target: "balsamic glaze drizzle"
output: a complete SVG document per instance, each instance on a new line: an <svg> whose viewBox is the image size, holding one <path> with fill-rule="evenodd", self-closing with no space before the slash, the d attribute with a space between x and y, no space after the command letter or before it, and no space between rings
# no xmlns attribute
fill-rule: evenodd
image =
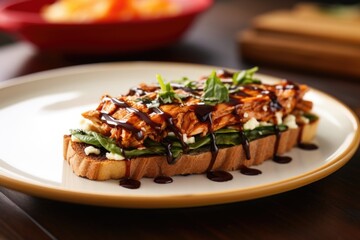
<svg viewBox="0 0 360 240"><path fill-rule="evenodd" d="M275 124L274 126L274 130L276 138L275 143L273 157L273 161L277 163L283 164L288 163L292 161L292 158L287 156L281 156L277 155L281 134L280 130L279 129L278 125Z"/></svg>
<svg viewBox="0 0 360 240"><path fill-rule="evenodd" d="M207 124L209 130L210 142L211 160L207 169L207 178L213 181L223 182L231 180L234 177L228 172L220 170L212 170L219 152L219 148L216 143L216 137L213 130L212 112L216 110L216 106L201 104L190 106L195 113L199 121ZM261 88L255 85L246 85L242 88L236 89L228 89L236 91L232 94L237 98L231 98L228 104L234 106L233 115L240 121L242 117L237 113L237 108L242 106L241 98L251 96L243 90L248 89L269 97L270 101L269 105L270 111L274 112L281 111L283 107L278 100L275 91L271 91L267 89ZM147 123L151 128L160 133L161 129L161 125L151 120L148 114L143 112L116 98L106 97L103 98L103 102L110 101L118 108L124 108L129 112L134 114L140 119ZM101 111L101 120L112 126L124 128L124 129L133 133L137 140L142 140L144 137L144 133L133 125L125 121L113 118L110 113ZM150 107L150 113L160 114L163 120L167 123L167 127L169 131L174 133L177 138L180 142L184 153L188 153L189 147L184 141L182 134L176 126L171 115L163 111L157 107ZM131 159L126 158L124 149L122 147L123 155L126 159L126 171L125 178L121 179L120 185L126 188L135 189L140 187L141 182L130 178L131 163ZM291 161L290 157L277 155L281 133L276 123L274 126L274 132L276 139L274 148L273 161L280 163L287 163ZM239 138L246 156L247 161L251 159L250 153L249 142L243 130L241 129ZM176 162L171 151L172 145L172 141L162 142L166 151L167 161L170 165ZM181 89L194 95L198 95L202 88L192 89L179 84L172 83L173 89ZM255 175L262 174L260 170L247 167L243 164L240 168L241 173L247 175ZM276 89L292 89L296 90L295 98L298 98L299 86L289 81L283 86L277 86ZM148 93L144 90L138 87L130 90L127 96L143 96ZM154 178L154 182L162 184L166 183L170 183L174 180L170 177L164 176L159 176ZM303 149L310 150L317 149L316 144L302 143L298 138L298 147ZM234 73L224 70L219 75L224 78L231 78ZM223 81L229 83L226 79Z"/></svg>
<svg viewBox="0 0 360 240"><path fill-rule="evenodd" d="M167 160L168 164L172 164L175 163L175 157L174 159L173 154L171 150L172 146L172 143L170 142L163 142L162 144L164 147L166 152Z"/></svg>
<svg viewBox="0 0 360 240"><path fill-rule="evenodd" d="M153 112L160 114L161 114L162 118L166 121L167 125L167 126L175 135L180 142L182 146L184 153L187 153L189 148L189 146L184 142L182 134L175 125L173 119L171 115L167 113L162 111L160 108L156 107L155 107L151 109L153 110Z"/></svg>
<svg viewBox="0 0 360 240"><path fill-rule="evenodd" d="M219 149L216 143L216 137L214 133L212 128L213 124L211 113L217 108L214 106L202 104L197 104L199 105L195 105L193 109L199 121L207 123L209 131L210 141L211 160L209 165L207 169L207 175L206 173L207 178L213 181L220 182L228 181L233 179L233 176L228 172L220 170L212 170L216 160L219 150Z"/></svg>
<svg viewBox="0 0 360 240"><path fill-rule="evenodd" d="M135 95L141 97L139 96L144 96L146 93L144 90L138 87L134 87L133 89L132 87L127 95L129 96L133 96Z"/></svg>
<svg viewBox="0 0 360 240"><path fill-rule="evenodd" d="M171 177L167 176L158 176L154 178L154 182L160 184L165 184L172 183L173 181L173 179Z"/></svg>
<svg viewBox="0 0 360 240"><path fill-rule="evenodd" d="M136 128L131 124L130 124L125 121L116 119L111 116L107 113L103 112L101 112L101 120L112 126L119 127L119 126L133 133L134 134L136 139L139 140L143 139L144 137L143 132L140 130Z"/></svg>
<svg viewBox="0 0 360 240"><path fill-rule="evenodd" d="M318 148L319 147L315 144L311 143L298 143L298 148L305 150L317 150Z"/></svg>
<svg viewBox="0 0 360 240"><path fill-rule="evenodd" d="M309 151L313 150L317 150L318 148L319 147L315 144L311 143L306 143L302 142L302 134L304 126L303 125L299 125L300 129L297 141L297 147L303 150L309 150Z"/></svg>
<svg viewBox="0 0 360 240"><path fill-rule="evenodd" d="M133 179L129 178L123 178L122 180L121 178L119 185L125 188L132 189L136 189L140 188L141 184L142 183L138 180Z"/></svg>
<svg viewBox="0 0 360 240"><path fill-rule="evenodd" d="M262 173L260 170L252 168L250 168L244 165L243 164L240 168L240 171L242 174L251 176L258 175Z"/></svg>
<svg viewBox="0 0 360 240"><path fill-rule="evenodd" d="M238 133L240 133L240 142L245 153L246 159L246 160L250 160L251 158L250 154L249 141L245 134L246 133L242 130ZM241 102L234 100L236 99L231 99L230 102L235 105L234 107L233 114L236 118L239 123L241 120L241 118L238 113L238 108L241 107ZM240 126L239 124L240 129L242 128L241 124Z"/></svg>
<svg viewBox="0 0 360 240"><path fill-rule="evenodd" d="M215 109L215 107L211 105L200 104L194 106L193 109L199 121L202 122L206 123L208 126L209 133L210 137L210 141L211 159L210 163L207 169L207 171L211 171L215 162L219 150L217 145L215 135L212 129L213 122L212 119L211 114Z"/></svg>
<svg viewBox="0 0 360 240"><path fill-rule="evenodd" d="M248 138L246 136L244 131L240 131L240 138L243 149L245 153L246 159L249 160L251 159L250 151L249 142Z"/></svg>
<svg viewBox="0 0 360 240"><path fill-rule="evenodd" d="M159 131L160 129L160 125L152 121L149 116L145 113L139 110L128 105L127 103L116 98L112 98L106 97L102 100L105 101L109 100L118 107L120 108L124 108L128 111L135 114L137 116L142 120L144 121L152 128Z"/></svg>
<svg viewBox="0 0 360 240"><path fill-rule="evenodd" d="M222 182L229 181L233 179L233 176L228 172L220 170L215 170L217 171L208 171L206 175L208 179L217 182Z"/></svg>

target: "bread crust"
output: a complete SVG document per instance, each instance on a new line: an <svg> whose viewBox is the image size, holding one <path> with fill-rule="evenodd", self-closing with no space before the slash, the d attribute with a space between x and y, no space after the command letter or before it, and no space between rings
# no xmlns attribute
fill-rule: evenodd
<svg viewBox="0 0 360 240"><path fill-rule="evenodd" d="M83 143L75 142L71 141L71 136L65 134L64 139L64 158L68 163L76 175L94 180L122 179L126 174L126 167L130 168L129 177L133 179L140 179L144 177L169 176L188 174L198 174L206 172L211 160L211 152L204 152L193 154L183 154L174 164L168 164L166 156L157 156L139 157L128 160L110 160L102 155L86 155L84 149L87 145ZM275 148L276 136L272 135L249 142L249 146L251 159L246 159L245 151L241 145L224 148L220 148L212 170L222 170L231 171L239 169L242 165L249 166L258 165L273 157ZM281 133L278 150L276 154L280 155L288 151L296 145L299 139L303 142L311 141L315 135L317 127L318 121L306 125L301 128L291 129Z"/></svg>

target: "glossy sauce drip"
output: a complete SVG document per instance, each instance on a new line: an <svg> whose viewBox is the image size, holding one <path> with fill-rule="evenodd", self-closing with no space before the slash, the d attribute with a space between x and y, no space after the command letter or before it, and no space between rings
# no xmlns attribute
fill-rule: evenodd
<svg viewBox="0 0 360 240"><path fill-rule="evenodd" d="M274 130L276 138L275 144L274 148L273 161L281 164L285 164L291 162L292 160L292 158L288 156L281 156L277 155L281 134L281 133L277 125L274 125Z"/></svg>
<svg viewBox="0 0 360 240"><path fill-rule="evenodd" d="M246 92L239 90L235 92L234 95L236 96L245 97L243 98L247 97L251 97L251 95L246 93Z"/></svg>
<svg viewBox="0 0 360 240"><path fill-rule="evenodd" d="M123 156L125 159L125 176L124 178L120 180L119 185L125 188L134 189L140 188L141 184L141 182L137 180L133 179L130 178L131 170L131 159L127 158L125 151L125 149L121 146L120 142L119 145L121 148L121 152Z"/></svg>
<svg viewBox="0 0 360 240"><path fill-rule="evenodd" d="M138 96L142 96L146 94L146 92L142 89L138 87L134 87L136 88L131 88L128 94L126 95L129 96L134 96L134 95Z"/></svg>
<svg viewBox="0 0 360 240"><path fill-rule="evenodd" d="M125 178L129 178L130 177L131 167L131 160L129 159L125 159L126 168L125 171L126 171L125 174Z"/></svg>
<svg viewBox="0 0 360 240"><path fill-rule="evenodd" d="M162 144L165 148L167 159L168 164L172 164L175 163L175 158L173 157L173 153L171 152L172 144L173 143L167 142L163 142Z"/></svg>
<svg viewBox="0 0 360 240"><path fill-rule="evenodd" d="M249 160L251 159L250 148L249 141L245 134L246 133L242 130L238 133L240 133L240 141L243 149L245 153L246 159ZM237 119L239 123L241 120L241 118L237 112L237 108L241 106L240 104L236 104L234 109L233 114Z"/></svg>
<svg viewBox="0 0 360 240"><path fill-rule="evenodd" d="M171 115L167 113L162 111L160 108L155 107L151 109L153 110L153 112L160 114L162 114L161 115L167 124L167 126L175 135L180 142L182 146L182 148L185 153L188 152L188 145L184 142L183 137L180 131L178 130L173 121L173 119Z"/></svg>
<svg viewBox="0 0 360 240"><path fill-rule="evenodd" d="M233 176L228 172L220 170L217 170L213 171L208 171L207 174L207 178L213 181L218 182L222 182L229 181L233 179Z"/></svg>
<svg viewBox="0 0 360 240"><path fill-rule="evenodd" d="M101 112L101 120L106 122L109 125L117 127L121 127L133 133L134 134L136 139L139 140L143 139L144 137L143 132L140 130L136 128L131 124L130 124L125 121L116 119L111 116L107 113L103 112Z"/></svg>
<svg viewBox="0 0 360 240"><path fill-rule="evenodd" d="M288 156L284 156L274 155L273 160L273 161L277 163L284 164L288 163L292 161L292 158Z"/></svg>
<svg viewBox="0 0 360 240"><path fill-rule="evenodd" d="M198 104L200 105L195 105L194 104L193 109L196 115L199 120L199 121L203 122L207 122L209 124L212 124L211 113L213 111L216 109L215 106L202 104ZM211 129L211 125L209 126L209 130Z"/></svg>
<svg viewBox="0 0 360 240"><path fill-rule="evenodd" d="M125 178L129 178L131 173L131 160L128 158L127 158L125 150L121 144L121 142L119 139L118 144L120 147L122 156L125 158Z"/></svg>
<svg viewBox="0 0 360 240"><path fill-rule="evenodd" d="M120 108L124 108L128 111L135 114L138 117L142 120L146 122L150 127L156 130L160 130L160 126L156 123L151 120L149 116L145 113L140 111L139 110L128 105L127 103L116 98L111 98L107 97L103 99L104 101L109 100L118 107Z"/></svg>
<svg viewBox="0 0 360 240"><path fill-rule="evenodd" d="M251 176L258 175L262 173L260 170L252 168L250 168L244 165L243 164L240 168L240 173L242 173L242 174Z"/></svg>
<svg viewBox="0 0 360 240"><path fill-rule="evenodd" d="M128 178L124 178L120 180L120 186L121 186L125 188L132 189L136 189L140 188L141 184L141 182L137 180Z"/></svg>
<svg viewBox="0 0 360 240"><path fill-rule="evenodd" d="M218 147L216 144L215 134L213 133L212 128L213 123L212 121L211 114L215 109L215 107L210 105L196 105L193 109L199 121L207 123L209 131L210 139L210 148L212 156L210 163L208 167L207 172L211 170L215 162L218 152Z"/></svg>
<svg viewBox="0 0 360 240"><path fill-rule="evenodd" d="M275 112L282 109L283 107L279 102L277 98L276 92L266 89L261 88L253 85L248 85L250 86L244 86L244 88L255 91L259 92L259 94L265 95L269 97L271 101L270 104L270 110L273 112ZM284 86L278 85L280 86L276 86L276 89L281 90L288 90L292 89L296 91L295 94L295 98L298 98L299 94L299 90L300 90L299 86L295 84L290 81L286 81L285 85Z"/></svg>
<svg viewBox="0 0 360 240"><path fill-rule="evenodd" d="M288 80L286 81L287 83L284 88L287 89L293 89L297 91L301 90L300 89L298 85Z"/></svg>
<svg viewBox="0 0 360 240"><path fill-rule="evenodd" d="M212 158L211 156L211 161L207 169L207 171L211 171L211 170L213 167L215 163L218 153L219 150L217 145L216 142L215 134L212 132L211 131L210 136L211 143L210 147Z"/></svg>
<svg viewBox="0 0 360 240"><path fill-rule="evenodd" d="M165 184L172 183L173 181L173 179L171 177L167 176L156 176L158 177L154 178L154 182L160 184Z"/></svg>
<svg viewBox="0 0 360 240"><path fill-rule="evenodd" d="M240 131L240 138L243 149L245 153L246 159L249 160L251 159L250 150L250 148L249 141L244 132L245 131Z"/></svg>
<svg viewBox="0 0 360 240"><path fill-rule="evenodd" d="M144 121L152 128L158 131L161 131L160 125L152 121L147 114L142 112L137 109L130 106L127 103L115 98L104 97L103 101L110 101L118 107L122 108L126 108L126 110L134 114ZM182 146L184 152L188 152L188 146L183 140L181 132L178 130L173 122L173 118L168 114L162 111L160 108L155 107L149 109L156 113L161 115L167 123L168 127L175 135L179 140ZM103 113L101 119L106 121L110 125L120 126L132 132L135 136L137 140L141 140L143 137L143 133L132 125L126 122L112 118L109 114ZM175 159L173 157L171 150L171 143L166 143L165 146L167 155L167 159L169 164L174 163Z"/></svg>
<svg viewBox="0 0 360 240"><path fill-rule="evenodd" d="M296 146L298 146L298 148L305 150L317 150L318 148L319 147L315 144L311 143L300 143Z"/></svg>
<svg viewBox="0 0 360 240"><path fill-rule="evenodd" d="M315 144L311 143L304 143L301 141L303 129L304 126L303 125L299 125L300 129L297 141L297 147L304 150L317 150L318 148L319 147Z"/></svg>
<svg viewBox="0 0 360 240"><path fill-rule="evenodd" d="M199 121L207 123L209 131L210 139L211 160L209 165L207 169L207 178L213 181L219 182L223 182L228 181L233 179L233 176L228 172L220 170L215 170L213 171L212 169L215 163L219 150L219 149L216 143L216 138L214 132L213 133L212 128L213 123L212 121L211 112L215 110L215 107L210 105L197 105L194 107L194 111Z"/></svg>
<svg viewBox="0 0 360 240"><path fill-rule="evenodd" d="M273 112L275 112L282 109L282 105L278 102L277 97L275 93L275 92L267 90L263 90L262 92L261 90L261 94L267 95L270 99L271 100L270 105L270 110Z"/></svg>

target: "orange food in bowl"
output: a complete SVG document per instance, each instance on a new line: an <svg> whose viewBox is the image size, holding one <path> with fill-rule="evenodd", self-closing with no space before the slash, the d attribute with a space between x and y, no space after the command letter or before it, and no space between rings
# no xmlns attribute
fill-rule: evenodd
<svg viewBox="0 0 360 240"><path fill-rule="evenodd" d="M179 5L174 2L167 0L58 0L52 4L45 6L42 10L41 14L44 19L50 22L97 22L123 20L144 19L173 15L179 13L180 9Z"/></svg>

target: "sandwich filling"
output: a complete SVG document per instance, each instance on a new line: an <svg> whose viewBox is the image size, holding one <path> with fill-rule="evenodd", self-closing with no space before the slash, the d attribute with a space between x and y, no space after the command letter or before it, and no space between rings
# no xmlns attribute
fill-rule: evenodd
<svg viewBox="0 0 360 240"><path fill-rule="evenodd" d="M142 84L132 89L126 94L115 97L104 95L96 109L85 112L81 115L87 120L87 126L82 129L71 130L72 140L83 142L90 146L84 149L87 155L105 153L106 159L120 160L152 155L166 155L169 164L174 164L182 154L195 154L199 152L212 151L212 160L208 170L211 170L219 148L238 145L242 145L246 154L246 158L250 160L249 142L270 135L278 135L282 132L317 120L316 116L311 113L313 103L302 98L309 89L306 85L299 85L286 80L281 81L275 84L266 84L257 79L254 74L257 68L236 72L231 72L224 70L214 71L209 75L196 80L184 78L166 83L161 76L157 75L157 84Z"/></svg>

